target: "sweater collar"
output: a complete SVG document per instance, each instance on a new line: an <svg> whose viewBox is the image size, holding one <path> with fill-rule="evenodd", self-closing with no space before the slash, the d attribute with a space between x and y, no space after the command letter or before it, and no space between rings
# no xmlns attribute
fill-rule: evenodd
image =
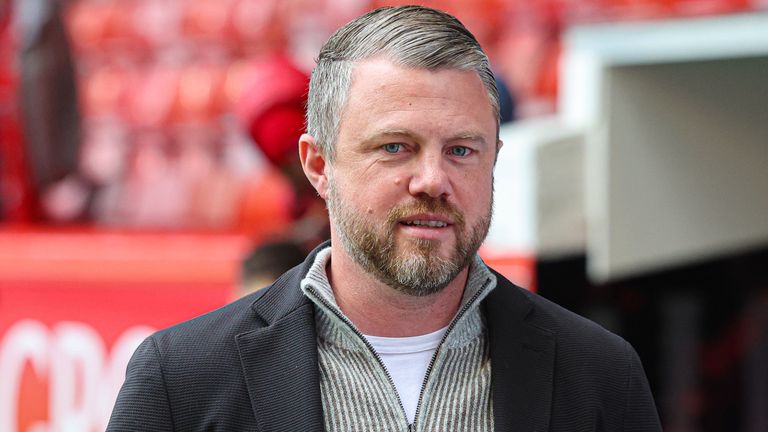
<svg viewBox="0 0 768 432"><path fill-rule="evenodd" d="M358 345L354 338L350 339L351 334L361 334L338 306L326 270L331 258L331 245L318 252L307 274L302 280L300 284L302 292L314 303L315 307L321 311L318 318L318 333L321 338L335 341L344 345ZM450 346L461 346L471 341L483 331L484 326L481 312L479 306L482 301L495 287L497 283L496 277L488 268L479 256L476 254L469 267L467 282L457 313L449 326L452 330L444 342Z"/></svg>

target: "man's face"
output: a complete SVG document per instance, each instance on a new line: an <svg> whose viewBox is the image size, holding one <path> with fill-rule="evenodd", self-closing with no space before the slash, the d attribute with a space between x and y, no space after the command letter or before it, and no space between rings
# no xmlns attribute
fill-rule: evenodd
<svg viewBox="0 0 768 432"><path fill-rule="evenodd" d="M328 204L332 225L332 238L341 243L349 257L379 280L404 293L419 296L432 294L442 289L467 266L487 234L491 219L493 168L497 148L495 119L487 93L476 73L456 70L431 71L401 67L382 57L377 57L356 64L346 106L341 121L334 162L328 168Z"/></svg>

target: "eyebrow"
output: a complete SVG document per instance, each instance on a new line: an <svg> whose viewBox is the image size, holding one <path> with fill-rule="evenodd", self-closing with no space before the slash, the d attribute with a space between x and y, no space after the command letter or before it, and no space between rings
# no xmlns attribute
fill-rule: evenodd
<svg viewBox="0 0 768 432"><path fill-rule="evenodd" d="M384 129L375 132L362 140L364 144L372 143L382 138L389 137L397 137L408 138L414 140L421 140L421 136L407 129Z"/></svg>
<svg viewBox="0 0 768 432"><path fill-rule="evenodd" d="M408 129L386 129L375 132L361 141L365 144L372 143L384 137L399 137L406 138L417 141L423 141L423 137L420 135ZM462 131L448 138L445 142L452 143L464 141L469 141L485 145L487 141L482 134L470 131Z"/></svg>
<svg viewBox="0 0 768 432"><path fill-rule="evenodd" d="M470 131L465 131L457 134L447 140L450 143L461 141L470 141L479 144L486 145L487 141L481 134Z"/></svg>

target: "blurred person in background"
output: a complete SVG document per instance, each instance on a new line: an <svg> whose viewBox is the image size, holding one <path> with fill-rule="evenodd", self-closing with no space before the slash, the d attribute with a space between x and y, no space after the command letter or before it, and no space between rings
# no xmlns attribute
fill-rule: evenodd
<svg viewBox="0 0 768 432"><path fill-rule="evenodd" d="M263 288L271 284L282 274L304 261L306 255L301 247L291 242L283 240L277 240L263 242L252 249L241 263L241 274L240 283L235 291L233 300L239 298Z"/></svg>
<svg viewBox="0 0 768 432"><path fill-rule="evenodd" d="M251 83L239 100L236 111L241 123L265 158L269 163L280 171L289 182L294 193L294 203L291 214L294 221L287 235L290 241L300 244L307 253L329 236L329 225L324 201L320 199L304 175L298 156L296 144L304 130L304 115L309 79L307 75L296 67L285 55L273 55L257 62L252 72Z"/></svg>
<svg viewBox="0 0 768 432"><path fill-rule="evenodd" d="M24 147L23 154L6 155L6 162L23 161L24 168L14 184L22 202L9 207L15 210L16 222L33 222L42 221L65 222L83 220L88 217L89 206L93 195L93 184L79 172L80 139L80 118L75 80L75 73L68 36L62 18L62 12L67 2L50 0L17 0L12 3L13 25L19 45L19 101Z"/></svg>
<svg viewBox="0 0 768 432"><path fill-rule="evenodd" d="M377 9L343 26L323 46L311 79L307 110L308 133L298 140L303 171L329 208L332 240L317 247L301 265L282 275L274 284L212 313L152 335L137 350L128 367L126 381L118 397L108 429L155 431L180 430L347 431L351 430L468 431L660 431L659 421L641 362L630 344L599 326L515 285L485 265L476 253L488 230L492 213L494 164L502 143L498 140L499 104L495 81L480 45L459 21L443 12L416 6Z"/></svg>

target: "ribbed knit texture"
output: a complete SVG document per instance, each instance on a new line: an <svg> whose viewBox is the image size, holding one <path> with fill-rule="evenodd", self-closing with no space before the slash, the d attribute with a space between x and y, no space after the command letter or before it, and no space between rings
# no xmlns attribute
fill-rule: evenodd
<svg viewBox="0 0 768 432"><path fill-rule="evenodd" d="M325 271L330 255L330 247L317 253L315 261L301 284L302 290L315 304L321 391L326 431L480 431L493 431L493 411L491 397L491 368L487 332L479 305L482 300L496 285L496 279L478 256L472 263L460 308L436 352L426 378L414 424L409 425L393 383L377 354L337 305Z"/></svg>
<svg viewBox="0 0 768 432"><path fill-rule="evenodd" d="M379 399L392 397L394 390L391 385L370 386L377 392L365 402L347 389L363 389L356 381L351 386L333 386L325 341L319 350L324 354L321 391L321 368L318 350L317 316L323 312L298 288L314 263L317 252L327 247L327 243L310 255L305 263L282 276L272 286L212 312L153 334L136 350L127 368L126 381L118 395L107 432L225 432L240 431L283 432L287 431L318 432L338 430L387 430L383 413L392 412L394 417L402 415L390 402L380 403ZM655 405L637 353L621 338L533 293L518 288L498 274L498 282L481 306L488 336L492 364L493 430L500 432L542 431L557 432L591 431L600 432L661 432ZM422 415L431 420L419 423L415 430L490 430L486 419L481 427L473 426L471 414L485 420L491 411L481 397L469 396L458 403L441 394L439 381L448 392L458 389L471 396L473 389L464 382L452 383L440 363L458 364L447 355L441 353L427 393L456 425L439 426L440 414L426 402ZM365 381L379 373L379 365L371 370L357 368ZM370 360L344 361L343 368L349 371L349 365L371 365ZM362 415L346 416L337 413L351 405L350 412L363 411ZM394 420L392 430L405 430L404 421ZM483 382L473 377L456 374L470 382ZM335 398L327 389L339 388ZM452 335L442 349L455 342ZM470 370L486 371L485 366Z"/></svg>

